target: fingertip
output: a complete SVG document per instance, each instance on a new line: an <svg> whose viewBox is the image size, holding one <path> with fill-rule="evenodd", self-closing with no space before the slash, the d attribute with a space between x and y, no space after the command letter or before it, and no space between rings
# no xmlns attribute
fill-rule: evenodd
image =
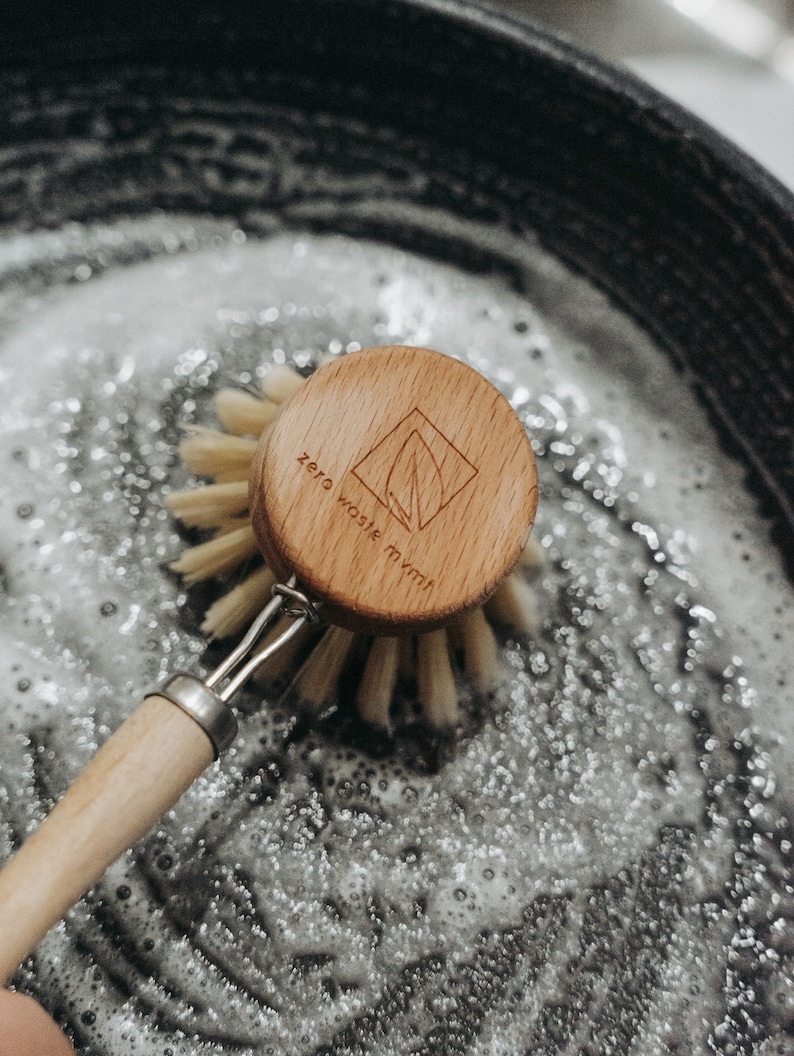
<svg viewBox="0 0 794 1056"><path fill-rule="evenodd" d="M0 1056L75 1056L75 1051L63 1032L45 1010L29 996L12 991L0 989Z"/></svg>

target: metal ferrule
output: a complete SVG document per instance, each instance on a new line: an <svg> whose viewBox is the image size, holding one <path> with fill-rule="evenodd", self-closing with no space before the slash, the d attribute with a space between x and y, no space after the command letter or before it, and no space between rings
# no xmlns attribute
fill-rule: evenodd
<svg viewBox="0 0 794 1056"><path fill-rule="evenodd" d="M291 577L287 584L275 584L272 589L272 599L255 620L239 644L219 666L203 681L189 674L178 673L169 678L161 688L147 695L158 694L170 701L195 720L206 733L212 742L216 758L231 745L237 734L238 723L228 701L258 668L296 634L305 624L318 622L318 604L313 602L296 587L295 578ZM275 638L257 647L262 636L282 614L291 617L293 622Z"/></svg>
<svg viewBox="0 0 794 1056"><path fill-rule="evenodd" d="M172 676L155 692L173 703L197 722L212 742L215 759L232 744L237 734L238 724L233 711L216 693L197 678L189 674L177 673Z"/></svg>

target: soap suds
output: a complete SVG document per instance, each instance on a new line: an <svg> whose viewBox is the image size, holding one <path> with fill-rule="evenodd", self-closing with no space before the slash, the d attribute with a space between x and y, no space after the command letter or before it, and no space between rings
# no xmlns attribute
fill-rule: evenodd
<svg viewBox="0 0 794 1056"><path fill-rule="evenodd" d="M505 684L492 704L466 697L458 753L433 773L398 756L376 762L327 723L299 736L275 699L250 691L240 700L241 738L161 823L45 941L17 980L67 1016L84 1053L430 1053L738 1051L793 1027L786 999L794 941L787 812L791 746L774 741L793 705L785 646L794 629L793 595L737 466L721 452L697 403L663 357L598 295L531 246L523 250L524 291L371 242L290 232L257 239L230 222L177 218L80 227L22 237L0 251L8 275L0 334L5 402L1 420L0 555L4 576L0 726L0 854L7 855L150 686L175 669L203 670L202 597L187 593L165 567L182 545L162 497L187 481L174 453L181 422L206 422L213 390L284 360L305 369L320 358L378 344L414 342L465 358L503 389L527 425L538 456L542 493L536 530L550 561L537 589L544 623L533 641L502 639Z"/></svg>

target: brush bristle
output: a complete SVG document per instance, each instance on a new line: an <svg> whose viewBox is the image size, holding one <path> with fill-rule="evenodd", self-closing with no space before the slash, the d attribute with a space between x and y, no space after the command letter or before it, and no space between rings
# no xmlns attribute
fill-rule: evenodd
<svg viewBox="0 0 794 1056"><path fill-rule="evenodd" d="M536 537L531 534L519 560L519 565L531 574L541 571L547 564L547 559L545 551L542 544Z"/></svg>
<svg viewBox="0 0 794 1056"><path fill-rule="evenodd" d="M539 629L540 621L532 589L517 573L512 573L501 585L485 605L485 616L494 623L528 635L536 635Z"/></svg>
<svg viewBox="0 0 794 1056"><path fill-rule="evenodd" d="M189 434L181 441L178 449L180 458L190 471L197 475L211 477L220 482L243 480L247 481L250 474L251 465L257 446L257 441L251 438L234 436L204 427L190 427Z"/></svg>
<svg viewBox="0 0 794 1056"><path fill-rule="evenodd" d="M398 674L400 655L400 640L392 637L377 637L372 642L357 691L356 702L359 713L363 721L384 731L390 731L390 711Z"/></svg>
<svg viewBox="0 0 794 1056"><path fill-rule="evenodd" d="M224 532L208 541L186 549L178 559L170 565L171 569L182 576L185 582L190 585L227 574L258 552L252 527L248 524L243 527Z"/></svg>
<svg viewBox="0 0 794 1056"><path fill-rule="evenodd" d="M417 639L417 678L419 697L425 719L431 727L442 731L454 728L458 721L458 693L450 659L447 632L443 629L422 633Z"/></svg>
<svg viewBox="0 0 794 1056"><path fill-rule="evenodd" d="M265 397L258 397L244 390L225 388L218 391L213 402L220 421L227 433L243 436L259 437L262 432L272 421L278 410L277 403Z"/></svg>
<svg viewBox="0 0 794 1056"><path fill-rule="evenodd" d="M305 379L292 368L287 365L276 364L272 367L259 383L263 396L277 404L284 403L296 393L305 383Z"/></svg>
<svg viewBox="0 0 794 1056"><path fill-rule="evenodd" d="M493 631L486 618L482 607L467 611L457 622L456 629L460 636L464 660L464 674L474 685L479 692L486 694L492 693L498 683L498 653L496 640Z"/></svg>
<svg viewBox="0 0 794 1056"><path fill-rule="evenodd" d="M317 713L329 702L333 699L337 684L355 639L355 633L332 625L326 631L296 677L293 686L303 710L309 713Z"/></svg>
<svg viewBox="0 0 794 1056"><path fill-rule="evenodd" d="M203 528L216 528L229 520L246 512L248 508L248 480L209 484L195 488L185 489L170 493L165 500L166 505L176 518L188 527Z"/></svg>
<svg viewBox="0 0 794 1056"><path fill-rule="evenodd" d="M270 597L270 591L275 582L275 577L268 567L262 567L251 574L243 581L214 602L206 612L201 628L202 632L212 640L234 636L247 628L264 606Z"/></svg>
<svg viewBox="0 0 794 1056"><path fill-rule="evenodd" d="M308 641L317 633L315 628L305 625L275 652L260 669L259 677L266 680L282 679L294 672L298 655L305 651ZM291 617L284 616L277 620L271 631L266 634L262 641L263 645L269 644L286 630L293 625L294 621Z"/></svg>

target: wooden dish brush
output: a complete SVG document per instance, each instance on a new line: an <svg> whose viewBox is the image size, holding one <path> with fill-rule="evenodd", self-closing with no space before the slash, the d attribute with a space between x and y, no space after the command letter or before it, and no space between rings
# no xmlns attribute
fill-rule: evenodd
<svg viewBox="0 0 794 1056"><path fill-rule="evenodd" d="M284 679L298 668L289 689L302 715L310 718L332 707L341 683L353 691L356 713L380 741L392 731L395 691L398 681L414 685L422 719L431 729L446 733L458 722L460 676L482 696L491 693L498 683L498 652L492 624L526 635L538 629L535 601L525 573L535 573L545 562L541 546L530 536L517 564L484 604L469 608L446 626L409 635L374 634L347 626L345 618L320 630L307 625L260 669L268 680ZM173 492L165 499L169 509L187 528L211 530L213 537L187 549L170 566L189 586L219 578L227 588L206 611L200 630L212 641L240 634L266 604L278 576L260 557L271 545L257 542L249 506L249 486L258 442L285 404L303 388L307 379L286 364L270 368L257 388L222 388L213 399L221 430L192 426L178 448L183 463L195 474L213 482ZM393 488L386 500L354 486L335 492L334 500L356 528L378 542L384 506L404 524L414 473L433 455L422 439L422 428L432 439L430 425L415 414L390 443L415 433L402 451L402 478L399 463L392 482L407 489L408 498L401 505ZM310 450L300 452L298 464L323 490L332 491L335 484ZM395 546L390 555L420 587L424 577ZM288 618L284 616L272 635L283 632ZM364 483L367 464L356 476ZM266 521L260 529L264 536L269 531Z"/></svg>
<svg viewBox="0 0 794 1056"><path fill-rule="evenodd" d="M236 735L237 723L227 701L252 674L318 620L318 610L345 634L376 634L359 688L360 707L367 721L386 725L401 636L419 632L419 649L441 661L417 660L420 691L431 722L445 724L455 721L444 627L482 618L467 616L494 595L525 549L537 505L537 471L525 430L502 395L479 374L455 359L423 349L393 346L352 354L325 366L303 384L290 380L291 393L256 442L237 437L221 441L222 456L213 470L211 453L202 466L217 482L204 489L202 508L208 511L216 495L224 511L220 536L181 560L183 573L196 566L219 574L258 549L267 563L254 584L242 585L247 605L270 591L272 596L233 652L204 681L179 673L143 702L107 742L0 875L0 984L117 857L147 832ZM239 426L246 408L255 413L247 433L261 432L262 408L238 396L220 398L222 418L228 412ZM313 662L328 674L345 648L333 639ZM228 628L228 611L238 604L233 593L210 617L214 634Z"/></svg>

